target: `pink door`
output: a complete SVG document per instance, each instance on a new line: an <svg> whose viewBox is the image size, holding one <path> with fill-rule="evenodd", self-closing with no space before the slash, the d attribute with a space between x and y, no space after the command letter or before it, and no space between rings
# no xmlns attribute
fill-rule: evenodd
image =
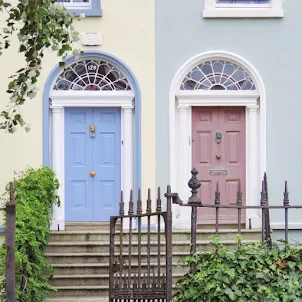
<svg viewBox="0 0 302 302"><path fill-rule="evenodd" d="M236 205L238 184L240 179L243 193L243 204L245 204L245 171L246 167L245 150L245 107L194 107L192 113L192 132L193 165L199 172L198 176L201 182L200 193L200 197L203 204L214 204L216 184L218 181L220 192L220 196L221 204L228 205ZM215 223L215 210L211 209L201 208L198 214L198 222L202 225ZM237 210L231 210L221 209L219 217L220 224L232 224L237 222ZM245 213L243 211L242 220L242 224L245 220Z"/></svg>

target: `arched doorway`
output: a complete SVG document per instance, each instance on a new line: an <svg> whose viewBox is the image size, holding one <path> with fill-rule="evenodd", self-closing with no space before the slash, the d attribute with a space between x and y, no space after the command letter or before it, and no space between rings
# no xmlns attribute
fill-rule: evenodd
<svg viewBox="0 0 302 302"><path fill-rule="evenodd" d="M201 190L201 198L206 203L213 203L216 181L221 185L221 194L228 205L233 199L239 180L243 185L246 193L245 198L246 204L253 205L258 204L261 175L265 172L266 160L265 156L266 152L266 102L265 89L261 77L251 64L239 56L228 52L213 51L198 55L188 61L178 70L171 84L169 107L170 179L171 185L179 191L182 198L186 198L189 192L186 183L190 176L190 170L194 165L199 171L199 177L202 183ZM175 227L181 227L188 224L190 213L182 209L181 213L175 209L174 215ZM247 226L250 219L253 227L260 226L259 212L250 209L246 214L244 222ZM211 215L202 218L204 223L212 224ZM226 215L225 224L230 223Z"/></svg>
<svg viewBox="0 0 302 302"><path fill-rule="evenodd" d="M140 185L140 94L137 82L133 74L125 64L111 55L99 52L87 52L76 60L72 57L67 58L65 70L57 66L50 75L45 86L43 115L44 121L44 164L53 168L60 182L59 194L61 199L61 208L54 208L52 229L64 230L66 222L90 222L109 221L110 215L118 214L118 204L121 190L128 191Z"/></svg>

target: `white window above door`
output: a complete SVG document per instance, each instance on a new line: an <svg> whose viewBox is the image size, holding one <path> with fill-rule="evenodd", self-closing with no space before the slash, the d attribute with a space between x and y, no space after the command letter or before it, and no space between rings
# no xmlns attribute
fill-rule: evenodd
<svg viewBox="0 0 302 302"><path fill-rule="evenodd" d="M82 14L85 14L85 16L102 16L101 4L101 0L55 0L55 3L59 4L64 5L69 12L70 13L75 15L78 16Z"/></svg>
<svg viewBox="0 0 302 302"><path fill-rule="evenodd" d="M54 2L61 3L68 9L81 9L85 8L86 9L90 9L91 7L91 5L90 0L57 0Z"/></svg>
<svg viewBox="0 0 302 302"><path fill-rule="evenodd" d="M283 0L204 0L204 4L203 17L206 18L282 18L284 14L282 4Z"/></svg>

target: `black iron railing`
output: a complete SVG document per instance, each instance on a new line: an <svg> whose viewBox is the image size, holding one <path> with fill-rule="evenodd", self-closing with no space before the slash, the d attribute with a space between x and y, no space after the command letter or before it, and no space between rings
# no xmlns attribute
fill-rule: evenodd
<svg viewBox="0 0 302 302"><path fill-rule="evenodd" d="M188 183L192 194L187 203L185 203L179 198L178 193L167 193L164 195L168 198L172 198L172 202L181 206L191 207L191 249L190 253L192 256L196 254L196 240L197 218L197 208L215 208L215 231L218 236L219 232L219 217L220 209L237 209L237 215L238 217L237 222L238 232L240 235L242 226L241 219L242 211L248 209L262 210L262 242L270 248L272 244L270 220L270 209L276 209L283 210L285 218L284 225L284 237L286 242L288 242L288 235L289 231L288 224L288 213L289 209L302 209L302 205L297 205L289 206L289 196L287 184L285 180L285 187L283 205L279 206L273 206L268 204L268 196L267 177L265 173L262 183L262 188L260 202L260 206L247 206L242 204L242 195L241 186L239 181L238 188L236 205L222 205L220 202L220 192L218 182L216 186L214 204L203 204L198 195L198 190L201 184L197 177L198 172L195 168L191 171L192 177ZM191 271L195 269L192 263Z"/></svg>
<svg viewBox="0 0 302 302"><path fill-rule="evenodd" d="M133 194L131 190L127 216L125 216L123 194L121 194L120 209L119 215L110 218L110 275L109 288L110 302L125 301L160 301L171 302L172 296L172 204L191 208L191 245L190 252L191 256L196 256L197 211L206 208L212 208L215 212L215 232L218 236L221 223L221 209L237 212L237 220L231 224L237 225L239 235L242 231L242 223L243 211L249 209L260 210L262 214L262 241L269 249L272 245L270 219L270 209L276 209L283 210L285 218L284 227L285 239L287 243L289 234L288 221L288 210L293 209L302 209L302 205L289 205L289 196L287 182L285 182L283 205L277 206L270 206L268 200L267 174L264 175L259 206L247 206L243 204L243 195L240 182L238 184L236 205L221 205L219 186L217 182L213 204L204 204L200 198L198 190L202 184L197 177L198 171L193 169L191 178L188 183L192 193L186 204L180 199L178 193L172 193L169 185L165 196L167 200L167 210L162 212L160 192L159 188L156 204L156 210L152 210L150 188L148 192L146 212L144 214L142 208L141 193L139 189L136 212L134 210ZM190 272L196 271L195 263L191 263ZM163 265L161 261L163 256L165 260ZM252 223L249 221L249 229ZM150 230L153 225L154 231ZM151 244L151 236L153 244Z"/></svg>

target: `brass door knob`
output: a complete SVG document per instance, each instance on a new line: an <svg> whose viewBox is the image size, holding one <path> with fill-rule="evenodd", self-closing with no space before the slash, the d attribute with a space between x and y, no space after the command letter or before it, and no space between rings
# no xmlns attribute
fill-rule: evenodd
<svg viewBox="0 0 302 302"><path fill-rule="evenodd" d="M93 170L91 171L90 172L90 176L92 177L96 176L96 172Z"/></svg>
<svg viewBox="0 0 302 302"><path fill-rule="evenodd" d="M221 159L221 155L216 155L216 157L218 160Z"/></svg>

